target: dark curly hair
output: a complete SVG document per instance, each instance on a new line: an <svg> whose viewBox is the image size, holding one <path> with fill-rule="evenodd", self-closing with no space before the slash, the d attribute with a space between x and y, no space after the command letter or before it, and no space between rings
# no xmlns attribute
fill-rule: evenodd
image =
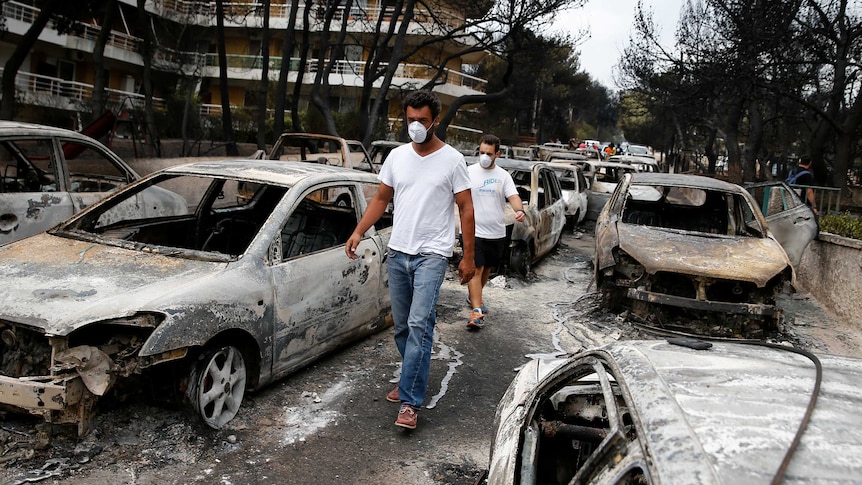
<svg viewBox="0 0 862 485"><path fill-rule="evenodd" d="M492 134L483 134L480 140L480 144L484 143L490 145L494 147L494 151L495 153L500 151L501 142L500 138Z"/></svg>
<svg viewBox="0 0 862 485"><path fill-rule="evenodd" d="M411 107L417 109L427 106L431 109L432 118L436 119L442 110L442 105L436 94L430 91L424 90L419 90L411 93L404 98L403 104L405 112L407 107Z"/></svg>

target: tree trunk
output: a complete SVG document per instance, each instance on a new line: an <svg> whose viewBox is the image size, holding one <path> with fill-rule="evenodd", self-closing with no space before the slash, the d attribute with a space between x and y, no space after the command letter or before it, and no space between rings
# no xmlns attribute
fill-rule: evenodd
<svg viewBox="0 0 862 485"><path fill-rule="evenodd" d="M270 32L269 25L271 0L263 0L262 4L263 12L263 27L261 48L262 62L262 70L261 79L259 87L258 112L257 149L266 151L266 127L268 99L269 73L270 45Z"/></svg>
<svg viewBox="0 0 862 485"><path fill-rule="evenodd" d="M297 79L294 85L293 95L291 99L291 118L294 131L299 132L304 131L299 111L299 102L304 79L304 75L308 61L310 41L310 34L308 28L304 28L302 33L299 56L300 55L297 75ZM314 0L306 0L304 10L303 25L306 26L310 25L310 15L314 5Z"/></svg>
<svg viewBox="0 0 862 485"><path fill-rule="evenodd" d="M279 76L274 102L274 135L277 139L284 130L284 119L287 91L287 79L289 75L291 58L293 49L296 21L296 17L298 10L299 0L291 0L290 12L287 29L284 33L285 37L282 45L280 69ZM297 78L297 82L301 82L301 78Z"/></svg>
<svg viewBox="0 0 862 485"><path fill-rule="evenodd" d="M104 6L101 29L97 38L92 56L94 67L94 78L93 91L90 106L89 121L92 122L99 118L105 110L107 103L107 98L105 89L107 84L107 74L104 68L104 50L110 35L115 10L115 6L111 1Z"/></svg>
<svg viewBox="0 0 862 485"><path fill-rule="evenodd" d="M145 103L144 111L145 125L145 131L155 155L161 157L159 138L154 116L153 99L152 74L152 66L153 50L152 33L149 21L149 15L145 8L146 0L137 0L138 13L137 17L141 33L143 37L142 42L142 57L144 66L142 80L142 87Z"/></svg>
<svg viewBox="0 0 862 485"><path fill-rule="evenodd" d="M226 50L224 20L224 11L223 0L216 0L217 44L219 63L219 83L221 102L223 135L225 142L226 155L231 156L239 156L238 148L235 141L233 130L228 86Z"/></svg>

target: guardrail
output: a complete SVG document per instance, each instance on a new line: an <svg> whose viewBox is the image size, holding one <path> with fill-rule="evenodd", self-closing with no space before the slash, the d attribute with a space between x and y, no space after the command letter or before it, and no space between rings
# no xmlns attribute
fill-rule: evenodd
<svg viewBox="0 0 862 485"><path fill-rule="evenodd" d="M840 206L841 188L815 186L792 184L791 187L795 189L802 199L807 202L807 196L804 195L808 188L814 191L815 204L819 214L823 214L836 213L840 212Z"/></svg>

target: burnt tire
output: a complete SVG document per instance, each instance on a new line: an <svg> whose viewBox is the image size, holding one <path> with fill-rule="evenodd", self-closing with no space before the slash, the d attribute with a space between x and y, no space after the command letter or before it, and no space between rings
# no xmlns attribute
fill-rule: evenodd
<svg viewBox="0 0 862 485"><path fill-rule="evenodd" d="M219 346L203 352L192 366L187 394L192 407L201 417L207 425L218 430L235 417L241 405L244 396L247 376L247 368L242 352L237 348L231 345Z"/></svg>
<svg viewBox="0 0 862 485"><path fill-rule="evenodd" d="M523 277L527 276L531 269L531 255L527 245L520 244L512 249L510 256L510 268L518 274Z"/></svg>

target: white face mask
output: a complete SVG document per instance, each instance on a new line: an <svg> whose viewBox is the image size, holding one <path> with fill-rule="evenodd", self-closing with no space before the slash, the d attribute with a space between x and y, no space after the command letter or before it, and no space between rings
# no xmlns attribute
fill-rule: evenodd
<svg viewBox="0 0 862 485"><path fill-rule="evenodd" d="M491 167L493 161L489 155L485 154L481 154L479 157L479 163L481 167L486 169Z"/></svg>
<svg viewBox="0 0 862 485"><path fill-rule="evenodd" d="M408 125L408 134L412 141L416 143L421 144L425 142L429 139L428 134L430 130L430 126L427 130L419 121L414 121Z"/></svg>

